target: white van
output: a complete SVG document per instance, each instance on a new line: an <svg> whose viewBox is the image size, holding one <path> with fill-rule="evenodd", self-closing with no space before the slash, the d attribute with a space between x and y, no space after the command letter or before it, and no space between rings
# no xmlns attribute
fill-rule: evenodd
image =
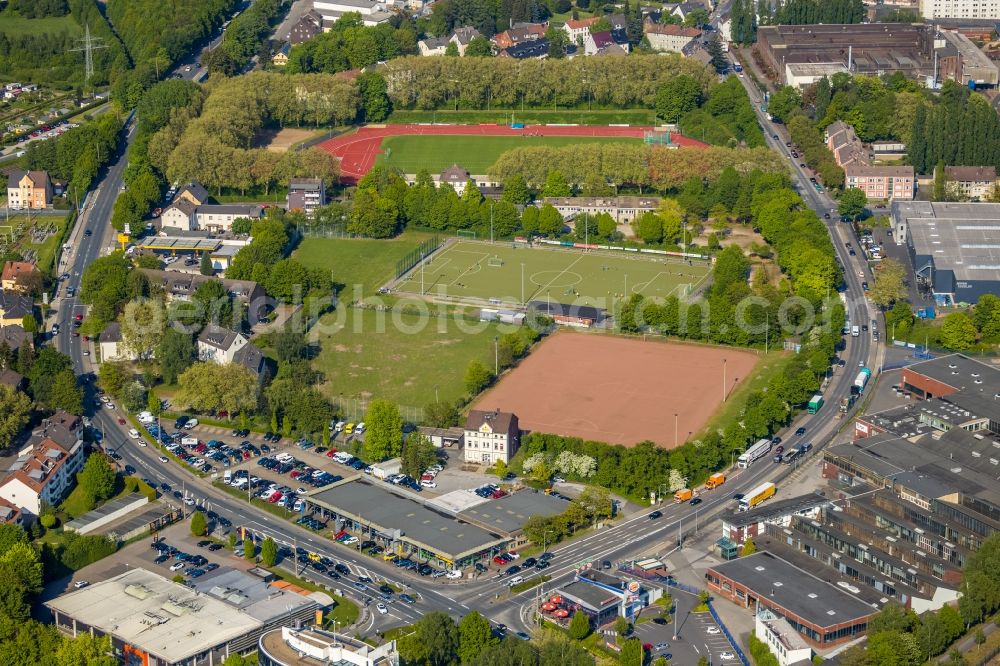
<svg viewBox="0 0 1000 666"><path fill-rule="evenodd" d="M183 426L183 429L190 429L196 427L199 423L197 419L191 418L193 419L189 419Z"/></svg>
<svg viewBox="0 0 1000 666"><path fill-rule="evenodd" d="M146 424L152 423L155 419L151 412L147 411L144 411L139 414L137 418L141 423Z"/></svg>
<svg viewBox="0 0 1000 666"><path fill-rule="evenodd" d="M860 330L859 326L855 325L853 325L851 331L851 335L854 337L858 337L860 334Z"/></svg>
<svg viewBox="0 0 1000 666"><path fill-rule="evenodd" d="M507 583L509 588L510 587L514 586L523 582L523 576L516 576L510 579L509 579Z"/></svg>
<svg viewBox="0 0 1000 666"><path fill-rule="evenodd" d="M226 484L231 484L232 477L232 473L229 469L225 470L223 479Z"/></svg>

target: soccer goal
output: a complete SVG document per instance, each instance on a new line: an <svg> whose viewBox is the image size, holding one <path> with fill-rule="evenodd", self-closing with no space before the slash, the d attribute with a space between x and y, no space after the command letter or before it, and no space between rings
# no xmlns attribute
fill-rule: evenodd
<svg viewBox="0 0 1000 666"><path fill-rule="evenodd" d="M494 255L488 259L487 264L490 267L494 267L496 268L503 267L504 263L502 259L498 256Z"/></svg>
<svg viewBox="0 0 1000 666"><path fill-rule="evenodd" d="M475 230L457 230L456 232L457 236L464 238L474 239L478 238Z"/></svg>

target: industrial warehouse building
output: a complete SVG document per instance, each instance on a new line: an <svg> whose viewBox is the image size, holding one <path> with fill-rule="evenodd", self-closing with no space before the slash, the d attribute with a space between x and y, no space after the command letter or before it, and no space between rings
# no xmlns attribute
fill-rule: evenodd
<svg viewBox="0 0 1000 666"><path fill-rule="evenodd" d="M975 303L984 293L1000 293L1000 245L997 241L997 228L1000 223L1000 204L984 203L908 202L896 201L891 206L894 240L899 245L905 244L910 255L918 286L922 289L930 292L939 304Z"/></svg>
<svg viewBox="0 0 1000 666"><path fill-rule="evenodd" d="M53 614L57 628L74 636L82 632L111 636L113 648L124 655L129 663L140 663L150 666L213 666L222 663L229 655L253 651L264 633L284 625L313 620L317 610L332 603L330 598L316 593L306 596L274 588L262 580L236 570L223 569L200 579L194 590L145 569L132 569L110 579L70 592L44 603Z"/></svg>
<svg viewBox="0 0 1000 666"><path fill-rule="evenodd" d="M779 557L767 552L757 553L709 567L704 575L709 588L725 598L754 611L765 608L787 621L790 626L815 645L829 646L851 640L866 632L868 620L880 610L864 602L845 591L814 576Z"/></svg>

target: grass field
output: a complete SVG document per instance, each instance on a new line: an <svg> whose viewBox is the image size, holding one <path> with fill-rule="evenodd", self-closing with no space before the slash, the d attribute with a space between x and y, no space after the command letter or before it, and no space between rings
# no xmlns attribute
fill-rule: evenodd
<svg viewBox="0 0 1000 666"><path fill-rule="evenodd" d="M664 298L673 293L681 296L690 284L692 289L709 275L710 265L702 261L691 266L679 259L629 253L533 248L513 248L510 243L459 241L436 253L421 267L414 268L397 287L397 291L440 295L458 299L500 299L504 304L512 305L547 299L563 303L585 303L610 309L613 299L627 293L638 293L650 298Z"/></svg>
<svg viewBox="0 0 1000 666"><path fill-rule="evenodd" d="M411 135L387 137L382 141L382 152L375 164L396 166L405 173L415 173L424 167L432 173L439 173L453 164L458 163L473 174L484 174L503 152L515 148L531 146L549 146L558 147L586 143L636 142L640 139L608 137L543 136L524 136L508 137L500 136L436 135L427 136Z"/></svg>
<svg viewBox="0 0 1000 666"><path fill-rule="evenodd" d="M354 298L354 285L360 285L363 295L370 295L395 274L397 261L419 246L430 234L408 231L394 239L388 240L308 237L302 241L294 256L306 266L330 269L333 281L346 286L345 298Z"/></svg>
<svg viewBox="0 0 1000 666"><path fill-rule="evenodd" d="M410 110L394 110L388 121L394 124L425 123L448 123L465 124L494 123L505 125L515 122L531 124L562 123L575 123L585 125L605 125L616 124L655 125L655 111L644 109L562 109L527 109L461 110L445 109L434 111Z"/></svg>
<svg viewBox="0 0 1000 666"><path fill-rule="evenodd" d="M29 19L6 12L0 17L0 33L13 37L22 35L53 34L66 31L74 35L82 34L82 29L71 16L51 17Z"/></svg>
<svg viewBox="0 0 1000 666"><path fill-rule="evenodd" d="M324 316L313 330L318 336L322 349L313 366L324 374L325 381L322 388L334 402L351 411L351 403L374 398L386 398L404 406L421 407L435 400L435 389L440 400L452 402L465 394L464 373L470 361L479 360L492 368L494 360L493 340L500 330L494 325L468 325L472 330L460 330L455 320L341 307L338 311Z"/></svg>

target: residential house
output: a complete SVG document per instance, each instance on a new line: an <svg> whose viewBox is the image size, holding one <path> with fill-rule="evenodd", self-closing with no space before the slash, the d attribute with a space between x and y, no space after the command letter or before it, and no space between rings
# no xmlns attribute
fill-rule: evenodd
<svg viewBox="0 0 1000 666"><path fill-rule="evenodd" d="M616 54L629 53L629 45L626 37L624 31L619 31L612 30L588 33L584 40L584 54L591 55L605 54L609 53L609 49L614 49Z"/></svg>
<svg viewBox="0 0 1000 666"><path fill-rule="evenodd" d="M701 2L692 0L692 1L683 2L674 7L671 14L678 17L682 20L686 20L691 13L697 10L708 11L706 6Z"/></svg>
<svg viewBox="0 0 1000 666"><path fill-rule="evenodd" d="M470 173L465 169L455 164L453 164L441 173L438 180L439 184L447 184L451 185L459 196L463 195L466 184L470 177Z"/></svg>
<svg viewBox="0 0 1000 666"><path fill-rule="evenodd" d="M33 301L28 297L18 293L10 291L0 291L0 327L4 327L16 325L19 326L23 323L24 316L34 314L33 307Z"/></svg>
<svg viewBox="0 0 1000 666"><path fill-rule="evenodd" d="M467 48L472 39L476 37L482 36L480 32L473 27L464 26L456 28L450 37L448 41L456 44L460 56L464 56Z"/></svg>
<svg viewBox="0 0 1000 666"><path fill-rule="evenodd" d="M645 212L655 212L660 204L661 198L653 196L620 196L618 197L544 197L543 202L551 205L566 219L582 215L596 216L601 213L605 213L611 216L617 224L629 224Z"/></svg>
<svg viewBox="0 0 1000 666"><path fill-rule="evenodd" d="M972 166L945 166L945 178L948 190L959 198L967 200L978 200L986 198L990 193L997 181L995 166L978 167Z"/></svg>
<svg viewBox="0 0 1000 666"><path fill-rule="evenodd" d="M266 294L262 286L254 281L222 279L216 277L175 271L163 271L151 269L140 269L147 275L151 283L160 286L163 290L167 300L190 300L200 284L210 280L219 280L232 297L246 306L248 319L252 325L261 319L273 307L273 301Z"/></svg>
<svg viewBox="0 0 1000 666"><path fill-rule="evenodd" d="M17 170L10 172L8 177L7 194L7 205L11 210L34 209L43 209L51 205L53 196L52 184L46 171L22 171Z"/></svg>
<svg viewBox="0 0 1000 666"><path fill-rule="evenodd" d="M446 51L447 45L450 41L446 38L441 38L429 37L422 40L418 41L418 48L421 56L443 56Z"/></svg>
<svg viewBox="0 0 1000 666"><path fill-rule="evenodd" d="M22 527L26 527L25 522L24 515L20 508L5 499L0 498L0 524L9 524L18 525Z"/></svg>
<svg viewBox="0 0 1000 666"><path fill-rule="evenodd" d="M543 58L548 57L549 43L544 37L539 39L520 43L504 49L500 50L497 55L499 57L507 57L520 60L524 59Z"/></svg>
<svg viewBox="0 0 1000 666"><path fill-rule="evenodd" d="M196 181L191 181L181 189L174 199L174 204L180 200L186 200L196 206L208 203L209 198L209 194L207 190L203 185Z"/></svg>
<svg viewBox="0 0 1000 666"><path fill-rule="evenodd" d="M314 215L315 209L326 204L326 192L324 183L321 178L291 178L286 203L288 210L302 210L310 218Z"/></svg>
<svg viewBox="0 0 1000 666"><path fill-rule="evenodd" d="M297 45L310 39L323 32L323 18L314 10L310 10L301 16L300 18L292 27L289 34L289 43L293 45Z"/></svg>
<svg viewBox="0 0 1000 666"><path fill-rule="evenodd" d="M256 204L210 204L192 205L189 200L177 198L161 214L161 227L175 228L185 231L205 230L214 233L220 233L230 231L233 223L236 219L247 218L254 220L261 219L264 214L264 208Z"/></svg>
<svg viewBox="0 0 1000 666"><path fill-rule="evenodd" d="M11 465L8 474L0 484L0 497L24 512L38 516L43 505L58 505L72 485L76 474L82 469L84 458L83 426L80 418L61 411L44 421L32 434L28 445Z"/></svg>
<svg viewBox="0 0 1000 666"><path fill-rule="evenodd" d="M27 345L33 348L33 335L24 330L20 321L16 324L0 326L0 345L6 344L14 353L19 351L22 345Z"/></svg>
<svg viewBox="0 0 1000 666"><path fill-rule="evenodd" d="M584 19L568 19L564 25L564 30L568 33L570 43L575 44L582 43L590 33L590 27L598 22L599 18L595 17Z"/></svg>
<svg viewBox="0 0 1000 666"><path fill-rule="evenodd" d="M500 461L508 464L518 450L520 432L516 415L497 410L493 411L472 410L467 417L464 433L465 451L464 458L465 462L474 463L490 466Z"/></svg>
<svg viewBox="0 0 1000 666"><path fill-rule="evenodd" d="M18 261L8 261L4 264L0 278L0 289L11 292L27 293L40 283L41 275L34 263Z"/></svg>
<svg viewBox="0 0 1000 666"><path fill-rule="evenodd" d="M838 120L827 127L825 133L826 144L834 156L836 163L844 169L849 165L866 165L870 164L869 152L863 145L852 126L842 121Z"/></svg>
<svg viewBox="0 0 1000 666"><path fill-rule="evenodd" d="M660 24L651 22L647 20L644 24L644 33L652 50L662 52L680 52L692 41L700 38L702 33L699 29L670 24Z"/></svg>
<svg viewBox="0 0 1000 666"><path fill-rule="evenodd" d="M98 339L98 345L101 361L136 360L138 357L130 351L121 343L123 342L120 324L117 322L110 322L101 333Z"/></svg>
<svg viewBox="0 0 1000 666"><path fill-rule="evenodd" d="M202 361L210 361L221 364L229 364L233 362L236 354L241 348L249 344L249 340L243 335L230 329L215 325L209 325L204 328L199 335L197 341L198 358Z"/></svg>
<svg viewBox="0 0 1000 666"><path fill-rule="evenodd" d="M852 187L860 189L865 192L869 201L874 200L913 200L917 184L913 166L873 166L857 164L849 164L845 169L845 187Z"/></svg>
<svg viewBox="0 0 1000 666"><path fill-rule="evenodd" d="M522 43L535 41L544 38L547 25L543 23L515 23L507 30L497 35L493 38L493 43L499 51Z"/></svg>
<svg viewBox="0 0 1000 666"><path fill-rule="evenodd" d="M264 362L263 353L242 334L216 325L209 325L199 334L197 342L198 356L200 361L209 361L224 365L235 364L241 365L251 371L259 380L263 378Z"/></svg>
<svg viewBox="0 0 1000 666"><path fill-rule="evenodd" d="M272 57L272 63L276 66L286 66L288 63L288 57L290 52L291 44L286 42L279 49Z"/></svg>

